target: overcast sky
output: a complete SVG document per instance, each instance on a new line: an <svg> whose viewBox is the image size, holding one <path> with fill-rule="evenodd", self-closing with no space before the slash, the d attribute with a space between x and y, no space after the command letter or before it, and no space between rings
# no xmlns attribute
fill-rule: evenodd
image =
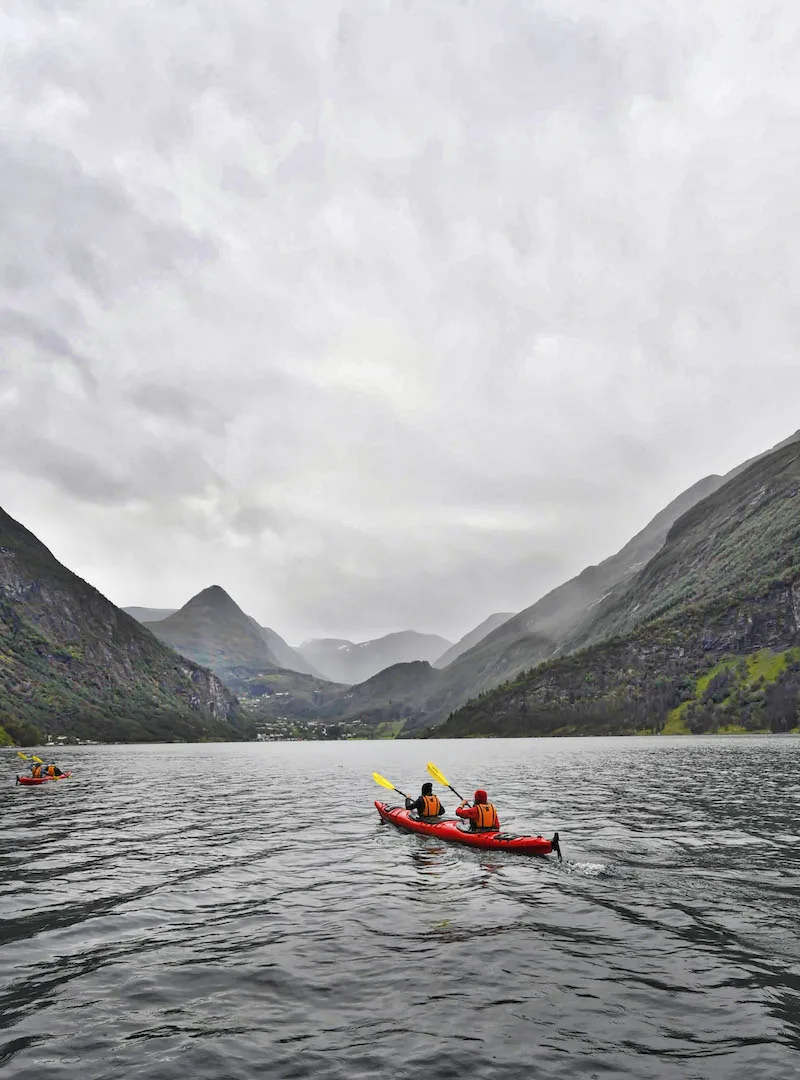
<svg viewBox="0 0 800 1080"><path fill-rule="evenodd" d="M62 561L120 605L179 606L205 585L220 584L250 613L294 643L308 636L368 637L408 626L457 638L493 611L520 610L551 587L616 550L682 489L708 473L724 471L800 428L800 7L795 0L490 0L4 0L0 25L0 505L34 531Z"/></svg>

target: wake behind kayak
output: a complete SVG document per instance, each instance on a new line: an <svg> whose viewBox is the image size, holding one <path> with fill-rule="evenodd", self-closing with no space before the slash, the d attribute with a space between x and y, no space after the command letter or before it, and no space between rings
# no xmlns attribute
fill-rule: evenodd
<svg viewBox="0 0 800 1080"><path fill-rule="evenodd" d="M386 803L375 801L375 806L382 820L391 823L401 830L419 833L437 838L442 841L457 843L476 848L508 851L523 854L544 856L555 852L561 859L558 833L550 841L541 836L517 835L507 833L497 830L485 832L472 832L461 828L456 821L441 821L427 822L413 816L411 812L403 808L391 807Z"/></svg>

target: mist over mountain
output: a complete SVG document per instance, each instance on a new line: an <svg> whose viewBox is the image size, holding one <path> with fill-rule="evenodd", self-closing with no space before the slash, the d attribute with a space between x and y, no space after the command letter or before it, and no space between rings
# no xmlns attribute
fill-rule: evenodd
<svg viewBox="0 0 800 1080"><path fill-rule="evenodd" d="M432 663L453 645L450 641L437 635L420 633L409 630L389 634L379 638L357 643L343 639L323 638L304 641L296 650L321 674L335 682L353 684L361 683L384 669L396 664L423 661Z"/></svg>
<svg viewBox="0 0 800 1080"><path fill-rule="evenodd" d="M476 645L496 629L512 618L514 613L497 613L490 616L463 637L435 661L434 667L442 668L447 666L468 650Z"/></svg>
<svg viewBox="0 0 800 1080"><path fill-rule="evenodd" d="M172 608L153 608L133 606L121 609L141 623L153 622L162 620L175 612L178 609Z"/></svg>

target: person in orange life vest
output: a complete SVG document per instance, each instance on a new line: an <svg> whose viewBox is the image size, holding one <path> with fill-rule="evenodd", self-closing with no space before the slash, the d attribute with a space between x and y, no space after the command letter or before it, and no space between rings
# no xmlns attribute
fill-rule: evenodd
<svg viewBox="0 0 800 1080"><path fill-rule="evenodd" d="M47 767L46 774L52 778L54 778L63 775L62 770L54 763L49 763L51 764Z"/></svg>
<svg viewBox="0 0 800 1080"><path fill-rule="evenodd" d="M31 764L31 775L33 779L38 779L42 778L42 763L35 762Z"/></svg>
<svg viewBox="0 0 800 1080"><path fill-rule="evenodd" d="M500 826L499 819L494 805L489 802L486 791L482 789L477 789L474 795L474 804L471 808L466 806L467 800L462 800L461 804L456 809L456 814L460 817L470 821L470 831L487 831L498 830Z"/></svg>
<svg viewBox="0 0 800 1080"><path fill-rule="evenodd" d="M422 784L421 795L418 799L412 800L406 797L405 808L411 811L415 810L420 818L434 818L442 815L446 812L439 799L433 792L432 784L429 782Z"/></svg>

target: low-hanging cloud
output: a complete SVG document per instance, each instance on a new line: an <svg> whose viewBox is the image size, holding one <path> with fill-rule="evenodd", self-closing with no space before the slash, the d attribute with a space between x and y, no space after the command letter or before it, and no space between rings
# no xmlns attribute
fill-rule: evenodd
<svg viewBox="0 0 800 1080"><path fill-rule="evenodd" d="M492 611L520 609L557 582L611 553L684 487L774 444L798 426L798 243L796 118L800 101L800 11L788 0L765 10L753 0L462 2L368 4L344 0L124 3L11 1L4 9L7 42L0 84L0 504L41 535L58 556L120 604L178 605L207 584L222 583L248 611L293 640L319 634L361 637L410 625L456 638Z"/></svg>

